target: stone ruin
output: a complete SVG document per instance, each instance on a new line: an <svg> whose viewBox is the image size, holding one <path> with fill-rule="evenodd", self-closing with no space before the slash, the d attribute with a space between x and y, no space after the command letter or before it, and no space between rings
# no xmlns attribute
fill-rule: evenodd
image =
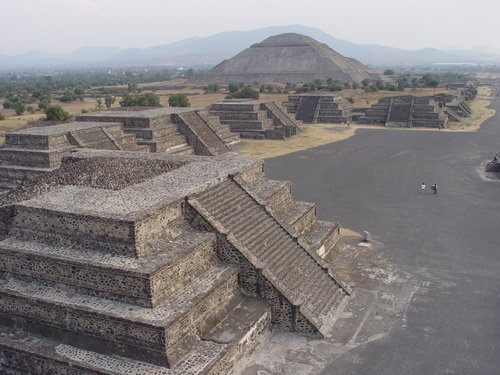
<svg viewBox="0 0 500 375"><path fill-rule="evenodd" d="M228 125L221 124L216 117L205 111L187 108L156 108L152 109L137 108L130 110L110 110L77 116L77 122L24 129L6 134L5 147L0 149L0 190L16 187L24 180L58 168L63 157L78 148L139 151L146 152L164 152L174 154L192 154L213 156L231 151L230 146L239 141L239 134L231 132Z"/></svg>
<svg viewBox="0 0 500 375"><path fill-rule="evenodd" d="M91 113L75 117L77 121L119 122L123 124L124 131L129 134L135 134L138 144L148 146L151 152L163 152L214 156L230 151L229 145L239 141L239 135L230 131L228 126L220 123L216 117L210 115L207 111L189 108L168 107L166 108L125 108Z"/></svg>
<svg viewBox="0 0 500 375"><path fill-rule="evenodd" d="M468 118L472 115L472 110L465 98L465 93L461 90L449 90L447 93L437 94L432 97L438 102L440 106L448 116L449 121L456 122L461 122L464 118Z"/></svg>
<svg viewBox="0 0 500 375"><path fill-rule="evenodd" d="M221 124L229 125L232 132L238 132L242 138L273 139L285 140L301 131L300 126L301 123L294 120L290 117L282 107L275 102L271 101L240 99L232 99L213 104L210 111L210 114L218 117Z"/></svg>
<svg viewBox="0 0 500 375"><path fill-rule="evenodd" d="M5 147L0 149L0 189L6 189L16 187L21 181L59 168L63 157L78 148L87 148L117 150L144 150L144 146L138 146L133 135L125 134L122 129L121 123L111 122L106 124L94 122L79 122L62 124L43 127L35 127L7 133L5 137Z"/></svg>
<svg viewBox="0 0 500 375"><path fill-rule="evenodd" d="M488 172L500 173L500 153L497 153L491 161L487 163L485 167L485 171Z"/></svg>
<svg viewBox="0 0 500 375"><path fill-rule="evenodd" d="M342 96L338 94L326 93L308 93L302 94L289 95L288 101L284 102L282 106L286 107L288 113L295 115L295 119L309 124L322 123L349 123L352 119L352 105Z"/></svg>
<svg viewBox="0 0 500 375"><path fill-rule="evenodd" d="M339 224L317 220L315 204L293 201L290 182L266 180L262 161L242 159L229 154L214 157L81 149L64 158L61 167L0 196L0 372L10 374L162 374L166 375L227 374L241 355L255 347L262 335L273 326L307 335L328 337L351 292L349 287L323 259L339 238Z"/></svg>
<svg viewBox="0 0 500 375"><path fill-rule="evenodd" d="M448 123L448 117L437 101L431 97L420 97L408 95L406 96L400 96L383 98L366 110L365 115L358 118L358 122L370 124L381 124L387 127L416 127L439 128L446 128Z"/></svg>

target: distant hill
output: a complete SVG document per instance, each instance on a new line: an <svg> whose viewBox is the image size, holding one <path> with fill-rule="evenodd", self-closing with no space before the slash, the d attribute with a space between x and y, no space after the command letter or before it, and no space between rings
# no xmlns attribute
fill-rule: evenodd
<svg viewBox="0 0 500 375"><path fill-rule="evenodd" d="M35 51L13 56L0 55L0 68L53 67L117 66L150 66L154 65L189 66L214 66L223 60L231 57L253 44L261 41L271 36L286 33L296 33L306 35L327 45L345 56L357 59L362 63L374 66L399 65L406 65L410 66L437 63L456 62L479 63L500 63L500 51L485 47L463 50L452 50L446 51L429 48L417 50L407 50L379 45L369 44L355 44L348 41L337 39L317 28L298 25L288 26L276 26L248 31L233 31L223 32L207 37L194 37L171 43L145 48L133 48L123 49L112 47L83 47L69 54L58 54Z"/></svg>

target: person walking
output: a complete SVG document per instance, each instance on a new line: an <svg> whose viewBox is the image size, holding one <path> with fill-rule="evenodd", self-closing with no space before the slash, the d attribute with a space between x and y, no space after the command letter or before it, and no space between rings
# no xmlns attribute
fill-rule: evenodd
<svg viewBox="0 0 500 375"><path fill-rule="evenodd" d="M437 194L437 184L433 184L432 186L431 184L431 188L434 194Z"/></svg>
<svg viewBox="0 0 500 375"><path fill-rule="evenodd" d="M422 193L425 193L426 185L424 181L421 186L421 189Z"/></svg>

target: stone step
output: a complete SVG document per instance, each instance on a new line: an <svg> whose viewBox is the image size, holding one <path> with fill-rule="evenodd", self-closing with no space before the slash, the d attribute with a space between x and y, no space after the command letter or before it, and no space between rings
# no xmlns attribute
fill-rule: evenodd
<svg viewBox="0 0 500 375"><path fill-rule="evenodd" d="M288 227L293 228L294 231L300 234L315 220L316 216L316 204L307 202L298 201L294 201L291 205L286 208L286 210L276 213L276 216L279 221Z"/></svg>
<svg viewBox="0 0 500 375"><path fill-rule="evenodd" d="M320 257L325 257L337 242L340 237L340 223L319 220L315 220L313 224L305 232L303 236L306 241L315 249Z"/></svg>
<svg viewBox="0 0 500 375"><path fill-rule="evenodd" d="M12 231L9 237L0 242L0 272L6 272L21 277L25 280L38 280L48 285L65 284L77 289L81 293L126 303L147 307L155 307L181 289L212 266L215 256L215 234L199 231L183 225L180 234L171 240L157 241L154 253L138 259L101 253L83 249L80 244L60 238L40 238L35 231Z"/></svg>
<svg viewBox="0 0 500 375"><path fill-rule="evenodd" d="M133 133L138 139L151 140L168 136L173 135L179 134L176 125L172 124L173 125L163 125L151 128L127 128L126 131L128 133Z"/></svg>
<svg viewBox="0 0 500 375"><path fill-rule="evenodd" d="M11 148L40 149L48 150L49 149L71 146L68 137L66 133L58 134L47 135L25 134L15 133L5 133L5 148Z"/></svg>
<svg viewBox="0 0 500 375"><path fill-rule="evenodd" d="M215 369L222 374L229 373L238 360L243 354L252 352L258 342L258 338L269 330L271 317L270 308L264 301L249 297L241 300L219 323L212 327L201 331L202 340L195 343L189 352L175 365L169 368L114 355L101 354L90 350L86 350L35 334L31 334L0 325L0 355L3 359L1 364L2 370L15 369L23 374L84 374L115 375L119 374L140 375L146 374L165 375L204 375Z"/></svg>
<svg viewBox="0 0 500 375"><path fill-rule="evenodd" d="M33 331L49 333L65 343L107 354L113 353L156 364L173 366L187 354L198 340L198 329L233 302L238 294L238 277L236 268L220 266L215 266L156 308L148 308L126 304L80 294L68 287L50 287L36 283L29 283L13 278L0 280L0 316L12 319L21 319L26 322L25 327Z"/></svg>
<svg viewBox="0 0 500 375"><path fill-rule="evenodd" d="M117 254L133 257L138 257L146 255L153 251L148 242L156 238L161 238L170 224L182 217L182 202L177 202L163 208L151 217L131 218L110 216L106 217L82 207L77 207L64 201L66 190L72 191L72 186L67 186L51 193L50 197L43 196L15 204L15 216L12 222L12 227L65 236L84 245L93 246L93 250L106 253L113 252ZM44 198L50 198L50 203Z"/></svg>
<svg viewBox="0 0 500 375"><path fill-rule="evenodd" d="M242 344L242 340L248 340L252 335L255 340L255 335L269 328L270 320L270 308L268 303L260 299L249 297L245 297L216 325L201 333L201 338L206 341L210 341L222 344L226 344L230 345L238 342L238 346Z"/></svg>
<svg viewBox="0 0 500 375"><path fill-rule="evenodd" d="M35 150L23 148L4 148L0 149L0 159L4 165L10 165L25 166L33 168L56 168L60 166L62 158L76 148L76 146L66 146L48 150Z"/></svg>
<svg viewBox="0 0 500 375"><path fill-rule="evenodd" d="M186 143L178 146L171 147L167 149L164 151L165 153L183 155L191 155L195 154L194 148Z"/></svg>
<svg viewBox="0 0 500 375"><path fill-rule="evenodd" d="M269 180L263 180L256 184L248 187L248 189L258 196L260 199L264 201L267 207L276 212L282 211L286 207L287 207L292 203L291 186L291 182L287 181Z"/></svg>
<svg viewBox="0 0 500 375"><path fill-rule="evenodd" d="M145 139L137 138L137 145L146 145L150 147L150 152L164 152L169 148L181 145L186 143L186 137L176 132L176 134L174 134L151 140L149 139Z"/></svg>
<svg viewBox="0 0 500 375"><path fill-rule="evenodd" d="M250 120L246 121L242 120L221 120L221 123L229 125L232 132L251 131L261 131L269 128L269 124L267 122L255 120L256 121Z"/></svg>
<svg viewBox="0 0 500 375"><path fill-rule="evenodd" d="M0 346L1 368L2 374L9 375L61 374L70 375L116 375L120 374L137 375L151 374L158 375L206 375L226 357L231 346L210 341L198 341L182 360L171 368L157 365L112 354L101 354L91 349L87 350L78 347L65 344L60 341L37 334L25 332L0 325ZM231 367L227 366L227 373ZM223 372L225 367L220 366Z"/></svg>
<svg viewBox="0 0 500 375"><path fill-rule="evenodd" d="M0 178L7 180L16 181L22 181L29 178L33 178L45 173L53 171L58 168L42 168L22 166L6 165L0 164Z"/></svg>

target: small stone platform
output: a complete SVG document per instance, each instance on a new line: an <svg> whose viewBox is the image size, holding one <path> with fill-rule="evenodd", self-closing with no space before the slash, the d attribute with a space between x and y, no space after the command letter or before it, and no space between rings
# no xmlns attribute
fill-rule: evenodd
<svg viewBox="0 0 500 375"><path fill-rule="evenodd" d="M259 339L272 325L307 335L328 337L351 292L350 288L336 273L333 265L323 260L339 239L339 224L317 220L315 204L293 201L290 182L266 180L262 161L242 159L230 153L214 157L81 149L63 158L61 167L0 196L0 372L20 374L207 374L228 374L241 355L254 348Z"/></svg>
<svg viewBox="0 0 500 375"><path fill-rule="evenodd" d="M85 148L119 150L141 150L142 148L136 144L135 137L124 133L120 123L113 122L106 124L95 122L73 122L63 124L40 127L34 127L8 133L5 137L5 146L0 149L0 188L11 188L16 186L22 181L27 178L39 175L58 168L63 157L78 148Z"/></svg>
<svg viewBox="0 0 500 375"><path fill-rule="evenodd" d="M433 97L420 97L409 95L404 96L399 96L382 98L375 104L365 111L365 115L359 117L357 121L361 123L374 124L383 125L387 127L416 127L439 128L446 128L448 123L448 116Z"/></svg>
<svg viewBox="0 0 500 375"><path fill-rule="evenodd" d="M118 122L122 124L125 132L136 136L138 144L147 146L151 152L166 152L174 154L192 154L213 156L230 151L230 145L240 140L238 134L232 133L229 127L218 122L217 118L209 115L207 111L191 108L169 107L163 108L125 108L96 112L77 116L76 121Z"/></svg>
<svg viewBox="0 0 500 375"><path fill-rule="evenodd" d="M232 99L216 103L211 107L210 114L219 118L221 124L225 124L230 126L231 131L239 133L243 138L270 139L279 139L284 140L300 132L300 123L292 119L277 103L270 101L239 99Z"/></svg>
<svg viewBox="0 0 500 375"><path fill-rule="evenodd" d="M295 119L309 124L322 123L349 123L352 119L352 105L342 96L338 94L326 93L307 93L303 94L289 95L288 100L282 104L287 110L288 113L295 115Z"/></svg>

